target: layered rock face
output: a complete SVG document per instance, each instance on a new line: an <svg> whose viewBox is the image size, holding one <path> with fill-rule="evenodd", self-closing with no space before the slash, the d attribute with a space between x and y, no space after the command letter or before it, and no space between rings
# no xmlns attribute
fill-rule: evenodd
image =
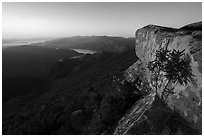
<svg viewBox="0 0 204 137"><path fill-rule="evenodd" d="M165 101L171 110L178 112L185 120L192 124L192 127L200 131L201 133L202 127L202 28L202 23L196 23L196 25L190 25L190 30L188 26L185 26L180 29L175 29L152 25L149 25L137 30L135 35L136 39L135 49L136 55L140 59L136 63L131 66L125 73L126 80L130 82L134 82L138 78L142 81L142 85L146 85L146 87L150 87L152 91L150 92L155 91L151 84L151 74L147 67L148 62L155 60L155 54L157 50L163 47L167 47L171 52L173 49L181 51L185 49L185 53L190 55L191 59L191 67L194 75L193 80L186 85L177 84L174 90L175 94L170 94ZM161 87L157 91L159 97L163 91L165 84L166 86L165 80L165 76L158 80L160 84L161 82Z"/></svg>

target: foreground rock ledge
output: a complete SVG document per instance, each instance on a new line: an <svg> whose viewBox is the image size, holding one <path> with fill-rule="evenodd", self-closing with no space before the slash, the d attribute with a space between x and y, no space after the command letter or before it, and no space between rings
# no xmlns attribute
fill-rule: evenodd
<svg viewBox="0 0 204 137"><path fill-rule="evenodd" d="M126 70L125 75L127 81L132 82L136 79L141 79L143 83L147 84L147 86L151 87L150 82L150 78L151 76L146 66L148 62L155 59L155 53L159 48L167 46L171 50L175 49L177 50L181 50L185 49L185 52L189 54L192 60L191 65L192 70L195 77L193 77L194 80L186 85L176 85L175 90L176 94L169 96L164 102L168 107L172 111L179 114L189 125L192 128L196 130L200 133L202 132L202 23L200 22L185 26L180 29L176 29L164 27L153 25L149 25L137 30L135 35L136 39L135 49L136 55L140 59L136 63L131 66ZM131 129L129 126L122 134L130 134ZM165 84L158 90L158 96L160 96ZM122 120L124 125L128 120L128 116L125 116ZM191 134L189 133L184 133L177 130L176 134ZM132 123L130 127L138 126L137 123ZM120 134L120 131L115 131L115 134ZM137 107L137 103L133 107L133 108ZM147 109L152 108L150 105ZM169 132L165 132L166 134L170 134ZM192 134L196 134L193 131Z"/></svg>

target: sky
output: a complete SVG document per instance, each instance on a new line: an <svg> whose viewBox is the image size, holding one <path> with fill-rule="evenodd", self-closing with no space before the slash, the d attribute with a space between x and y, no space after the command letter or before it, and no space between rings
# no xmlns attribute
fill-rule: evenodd
<svg viewBox="0 0 204 137"><path fill-rule="evenodd" d="M169 3L166 2L162 3L151 3L147 2L143 3L136 2L130 3L108 3L110 2L104 3L88 3L52 2L37 2L27 2L2 2L2 33L3 39L21 39L44 38L50 38L67 37L79 35L85 36L86 35L100 35L130 37L134 37L135 31L140 28L149 24L152 24L170 27L179 28L187 24L203 20L202 19L202 3L200 2L195 3L191 2L187 3L177 3L179 2Z"/></svg>

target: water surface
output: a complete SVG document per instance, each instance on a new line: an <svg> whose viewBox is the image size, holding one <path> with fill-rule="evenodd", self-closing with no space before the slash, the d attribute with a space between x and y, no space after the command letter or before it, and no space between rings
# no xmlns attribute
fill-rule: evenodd
<svg viewBox="0 0 204 137"><path fill-rule="evenodd" d="M97 51L85 49L71 49L79 53L88 54L93 54L99 52Z"/></svg>

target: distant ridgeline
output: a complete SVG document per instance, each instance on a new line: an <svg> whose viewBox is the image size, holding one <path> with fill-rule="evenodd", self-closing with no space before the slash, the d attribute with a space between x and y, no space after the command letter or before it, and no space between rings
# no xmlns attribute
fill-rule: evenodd
<svg viewBox="0 0 204 137"><path fill-rule="evenodd" d="M96 51L114 52L118 52L134 49L135 41L134 43L135 39L133 38L114 37L102 36L76 36L74 37L63 38L47 41L42 43L34 44L32 45L42 45L46 47L60 48L65 49L86 49Z"/></svg>

